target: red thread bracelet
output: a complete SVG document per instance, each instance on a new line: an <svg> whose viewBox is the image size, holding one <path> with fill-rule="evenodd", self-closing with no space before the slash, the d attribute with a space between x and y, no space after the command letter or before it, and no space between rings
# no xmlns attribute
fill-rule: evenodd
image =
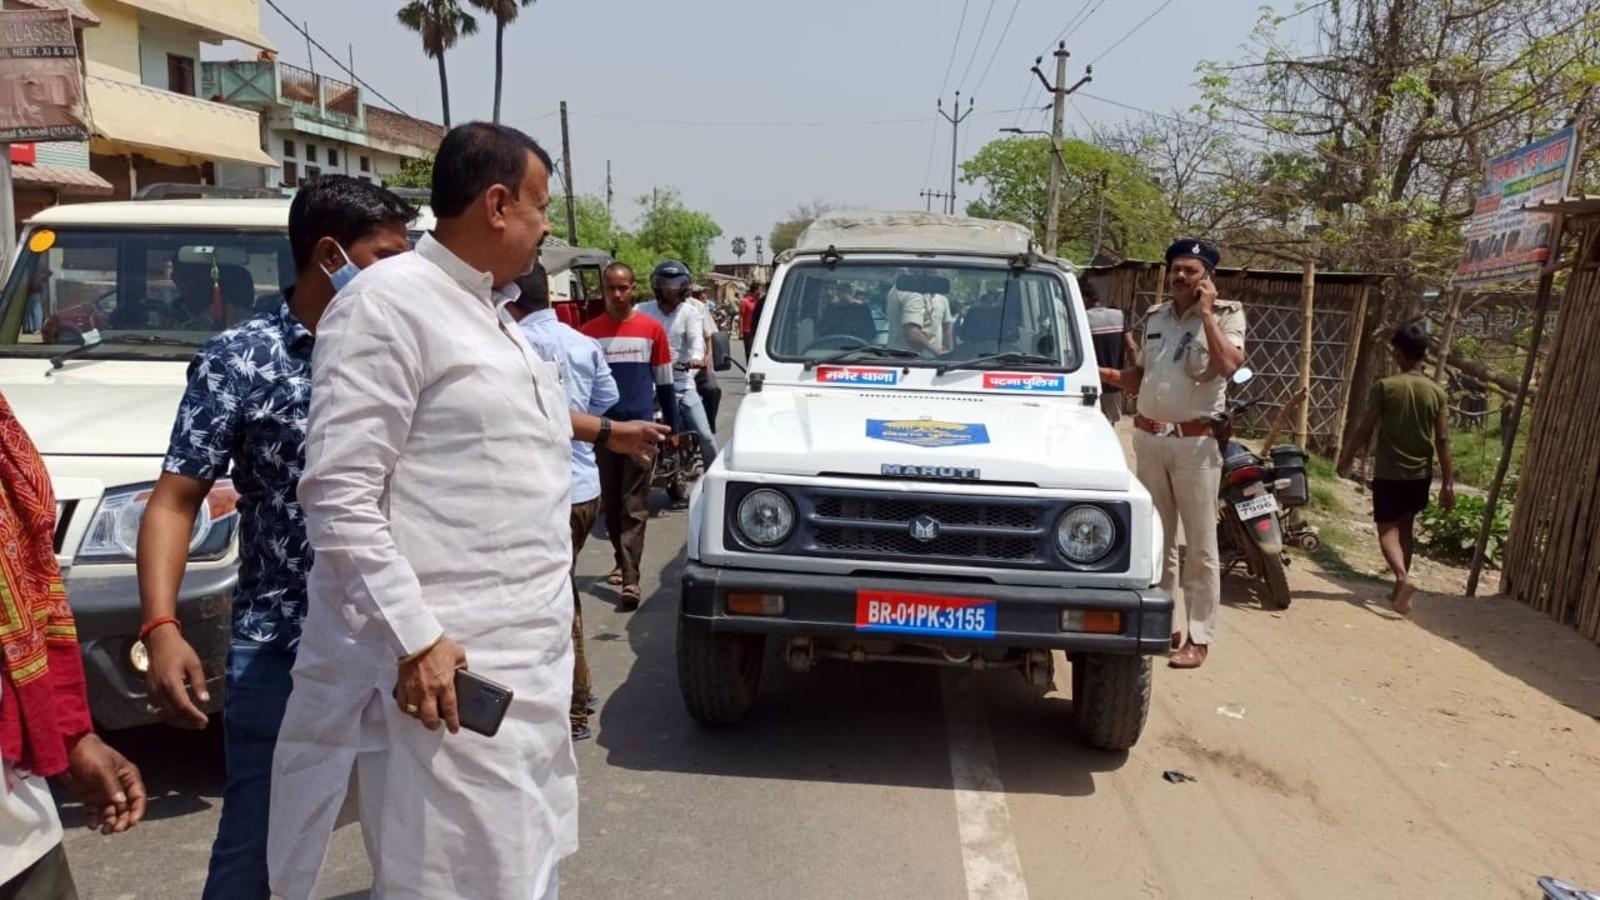
<svg viewBox="0 0 1600 900"><path fill-rule="evenodd" d="M143 624L139 632L138 639L143 642L151 632L163 625L171 624L178 628L181 634L182 628L181 622L175 616L159 616Z"/></svg>

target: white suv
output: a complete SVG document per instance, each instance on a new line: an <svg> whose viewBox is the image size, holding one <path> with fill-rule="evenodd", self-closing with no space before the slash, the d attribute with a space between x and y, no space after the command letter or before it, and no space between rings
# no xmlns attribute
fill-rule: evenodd
<svg viewBox="0 0 1600 900"><path fill-rule="evenodd" d="M1073 716L1081 736L1094 746L1122 749L1134 745L1147 718L1152 656L1169 651L1172 599L1154 587L1163 535L1149 496L1129 470L1118 437L1098 409L1100 385L1081 297L1070 265L1039 253L1026 229L1006 223L915 213L834 215L815 222L779 263L755 336L748 386L730 442L694 492L677 643L680 688L691 716L708 725L736 723L754 705L768 636L779 642L789 668L804 672L818 659L915 662L971 668L1015 668L1040 688L1053 684L1053 650L1064 651L1073 666Z"/></svg>

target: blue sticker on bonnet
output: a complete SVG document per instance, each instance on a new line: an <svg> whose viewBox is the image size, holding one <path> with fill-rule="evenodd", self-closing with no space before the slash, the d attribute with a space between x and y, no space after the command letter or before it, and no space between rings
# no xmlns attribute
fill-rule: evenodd
<svg viewBox="0 0 1600 900"><path fill-rule="evenodd" d="M989 438L985 424L959 423L925 420L885 420L867 419L865 435L869 438L929 448L972 445L989 443Z"/></svg>

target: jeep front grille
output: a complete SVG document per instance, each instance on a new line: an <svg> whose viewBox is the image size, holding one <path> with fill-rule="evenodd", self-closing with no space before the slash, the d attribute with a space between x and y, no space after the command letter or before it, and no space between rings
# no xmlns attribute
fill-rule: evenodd
<svg viewBox="0 0 1600 900"><path fill-rule="evenodd" d="M1054 565L1049 532L1053 522L1049 503L1027 499L942 496L908 497L903 494L863 490L819 489L808 491L802 503L804 538L813 552L877 559L912 559L953 564L985 563L1028 567ZM919 520L937 523L936 537L914 536L912 523Z"/></svg>

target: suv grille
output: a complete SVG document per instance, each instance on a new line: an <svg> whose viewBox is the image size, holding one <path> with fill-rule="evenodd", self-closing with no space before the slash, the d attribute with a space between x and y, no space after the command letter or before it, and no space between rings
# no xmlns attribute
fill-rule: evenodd
<svg viewBox="0 0 1600 900"><path fill-rule="evenodd" d="M1050 506L1042 501L1007 498L913 498L876 492L827 489L809 493L803 535L813 551L862 557L911 558L955 564L974 562L1027 566L1054 565L1049 544ZM937 535L928 539L913 536L913 520L931 520L937 524Z"/></svg>

